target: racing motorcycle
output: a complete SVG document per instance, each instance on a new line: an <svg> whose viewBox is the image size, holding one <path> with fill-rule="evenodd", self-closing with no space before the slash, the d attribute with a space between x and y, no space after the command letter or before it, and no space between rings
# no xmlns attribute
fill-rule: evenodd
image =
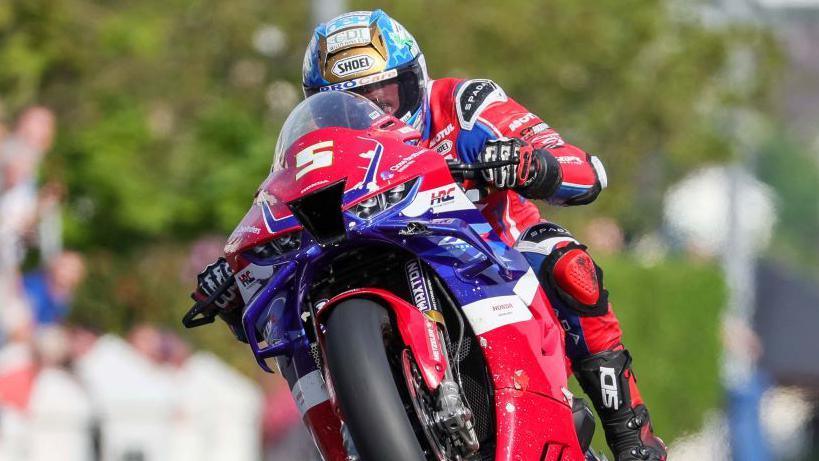
<svg viewBox="0 0 819 461"><path fill-rule="evenodd" d="M447 161L435 151L416 146L420 134L361 96L345 92L326 92L309 97L295 108L282 127L272 170L255 195L253 205L228 240L224 252L235 275L208 299L193 306L182 321L188 328L211 323L218 314L207 307L235 282L246 304L240 323L259 366L269 372L274 362L288 382L303 419L325 460L401 461L442 460L590 461L599 459L587 448L595 425L589 408L567 390L563 333L535 275L523 256L500 240L456 180L472 179L480 169L501 166L503 162L473 165Z"/></svg>

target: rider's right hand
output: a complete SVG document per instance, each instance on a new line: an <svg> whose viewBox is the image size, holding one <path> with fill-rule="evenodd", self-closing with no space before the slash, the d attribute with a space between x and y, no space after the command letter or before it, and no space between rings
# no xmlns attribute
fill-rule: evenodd
<svg viewBox="0 0 819 461"><path fill-rule="evenodd" d="M233 273L224 257L221 257L203 269L197 276L197 287L190 297L199 302L206 302L216 293L225 287L223 292L212 299L210 305L204 307L203 311L215 312L226 322L233 333L240 341L247 342L241 323L242 312L244 304L237 287Z"/></svg>
<svg viewBox="0 0 819 461"><path fill-rule="evenodd" d="M234 310L241 307L242 303L233 275L233 273L224 257L220 257L219 259L205 267L197 276L197 286L191 297L197 301L205 302L225 285L230 284L223 292L214 298L211 302L215 309L212 309L221 312Z"/></svg>

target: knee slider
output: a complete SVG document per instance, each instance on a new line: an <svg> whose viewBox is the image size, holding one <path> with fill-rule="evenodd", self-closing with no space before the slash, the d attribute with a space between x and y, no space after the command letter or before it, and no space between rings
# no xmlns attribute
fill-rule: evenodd
<svg viewBox="0 0 819 461"><path fill-rule="evenodd" d="M586 246L573 242L568 242L555 248L544 263L543 269L560 299L582 316L597 316L606 314L608 310L608 293L603 284L603 273L586 251Z"/></svg>

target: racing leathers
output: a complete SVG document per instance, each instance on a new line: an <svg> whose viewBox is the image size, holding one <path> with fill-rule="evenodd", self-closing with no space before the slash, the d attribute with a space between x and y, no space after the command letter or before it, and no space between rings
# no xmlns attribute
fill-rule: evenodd
<svg viewBox="0 0 819 461"><path fill-rule="evenodd" d="M545 199L554 205L580 205L592 202L607 184L605 170L597 158L564 141L559 134L541 119L507 96L497 84L489 80L464 80L448 78L431 81L427 90L428 104L421 144L447 157L470 163L480 162L488 142L510 138L522 141L535 151L533 162L539 162L535 178L515 188L493 189L477 204L503 242L520 250L535 270L565 332L567 354L576 377L593 402L603 423L608 442L618 461L665 459L665 446L654 436L649 418L638 389L629 354L622 344L620 325L608 301L608 294L603 285L603 274L581 243L562 227L543 220L537 207L526 198Z"/></svg>

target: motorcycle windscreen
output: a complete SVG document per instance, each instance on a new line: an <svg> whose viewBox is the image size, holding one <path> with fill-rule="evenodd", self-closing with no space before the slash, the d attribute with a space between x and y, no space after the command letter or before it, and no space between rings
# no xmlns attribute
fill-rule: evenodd
<svg viewBox="0 0 819 461"><path fill-rule="evenodd" d="M338 127L359 130L367 130L375 121L387 115L376 105L367 99L359 95L344 91L330 91L316 94L307 98L294 108L282 127L277 143L274 157L273 170L277 170L292 167L300 168L299 173L309 171L309 165L321 166L322 158L316 156L322 152L316 151L309 158L306 154L300 158L291 159L296 165L288 165L288 159L285 154L294 142L306 134L322 128Z"/></svg>

